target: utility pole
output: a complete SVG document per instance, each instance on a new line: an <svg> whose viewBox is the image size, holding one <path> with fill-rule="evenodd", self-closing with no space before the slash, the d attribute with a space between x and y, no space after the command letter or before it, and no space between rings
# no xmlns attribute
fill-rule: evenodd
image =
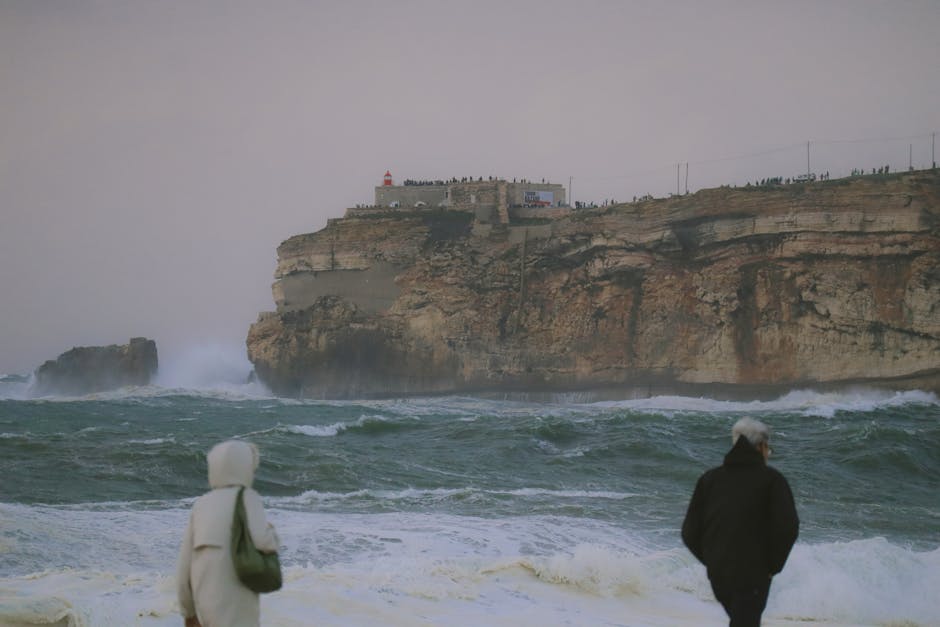
<svg viewBox="0 0 940 627"><path fill-rule="evenodd" d="M807 177L808 179L811 172L810 163L810 143L811 142L807 141Z"/></svg>
<svg viewBox="0 0 940 627"><path fill-rule="evenodd" d="M680 168L681 164L677 162L677 183L676 196L680 196Z"/></svg>
<svg viewBox="0 0 940 627"><path fill-rule="evenodd" d="M936 169L935 148L935 140L936 132L932 132L932 166L935 170Z"/></svg>
<svg viewBox="0 0 940 627"><path fill-rule="evenodd" d="M685 194L688 194L688 162L686 162L685 175Z"/></svg>

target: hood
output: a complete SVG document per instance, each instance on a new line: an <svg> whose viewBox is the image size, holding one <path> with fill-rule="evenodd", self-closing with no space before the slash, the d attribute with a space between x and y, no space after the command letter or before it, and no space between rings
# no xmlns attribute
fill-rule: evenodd
<svg viewBox="0 0 940 627"><path fill-rule="evenodd" d="M236 485L240 486L251 487L255 470L259 462L259 456L257 448L254 444L235 440L231 440L215 445L208 454L208 471L209 485L213 489Z"/></svg>
<svg viewBox="0 0 940 627"><path fill-rule="evenodd" d="M748 441L746 437L740 436L737 441L729 452L724 456L724 465L741 465L764 464L765 460L761 452Z"/></svg>

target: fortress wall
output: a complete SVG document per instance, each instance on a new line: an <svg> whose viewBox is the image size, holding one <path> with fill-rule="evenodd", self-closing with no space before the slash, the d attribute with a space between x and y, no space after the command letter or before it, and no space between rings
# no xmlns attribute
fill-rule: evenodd
<svg viewBox="0 0 940 627"><path fill-rule="evenodd" d="M500 193L500 187L506 184L498 181L478 181L466 183L455 183L450 186L450 207L474 212L477 222L490 223L500 223L499 209Z"/></svg>
<svg viewBox="0 0 940 627"><path fill-rule="evenodd" d="M450 185L451 206L459 207L472 208L477 205L487 206L493 208L497 207L499 197L497 181L484 181L480 182L460 183L454 183Z"/></svg>
<svg viewBox="0 0 940 627"><path fill-rule="evenodd" d="M402 207L414 207L418 202L422 202L431 207L437 207L446 201L447 185L409 185L407 186L375 186L375 204L379 206L388 207L394 202L399 202Z"/></svg>
<svg viewBox="0 0 940 627"><path fill-rule="evenodd" d="M438 185L375 186L375 207L347 209L347 217L372 214L387 210L396 202L401 209L411 209L420 202L429 208L445 207L473 212L478 222L506 224L510 222L509 207L520 206L526 203L525 193L529 191L551 192L552 196L552 207L531 208L542 213L526 215L513 211L518 217L559 217L566 214L551 210L566 206L565 188L561 185L548 183L509 183L504 180L454 182Z"/></svg>

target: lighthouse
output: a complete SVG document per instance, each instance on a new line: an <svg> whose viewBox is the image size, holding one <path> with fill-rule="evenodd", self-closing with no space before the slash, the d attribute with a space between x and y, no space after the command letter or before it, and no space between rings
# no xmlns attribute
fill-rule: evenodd
<svg viewBox="0 0 940 627"><path fill-rule="evenodd" d="M391 172L387 170L384 176L383 182L383 186L392 186L393 184Z"/></svg>

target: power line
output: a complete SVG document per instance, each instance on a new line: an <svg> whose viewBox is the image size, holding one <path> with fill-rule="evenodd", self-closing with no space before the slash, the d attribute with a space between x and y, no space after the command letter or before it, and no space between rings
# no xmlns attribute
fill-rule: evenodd
<svg viewBox="0 0 940 627"><path fill-rule="evenodd" d="M926 137L930 134L925 133L923 134L899 137L866 138L860 139L848 139L826 140L814 140L814 143L823 145L838 144L871 143L877 143L897 141L909 141Z"/></svg>
<svg viewBox="0 0 940 627"><path fill-rule="evenodd" d="M802 144L794 144L770 149L763 151L719 158L697 160L688 162L695 165L739 160L744 159L763 156L794 150L804 145Z"/></svg>
<svg viewBox="0 0 940 627"><path fill-rule="evenodd" d="M898 137L891 137L844 139L811 140L804 143L784 145L759 151L739 154L730 156L686 161L686 165L701 165L749 159L795 150L805 145L807 150L807 171L810 172L809 161L809 144L824 145L869 143L880 143L896 141L908 141L930 137L934 142L936 132ZM623 180L658 174L673 167L671 163L641 171L637 171L623 174L600 177L578 177L583 180L598 181ZM935 154L932 146L932 156Z"/></svg>

